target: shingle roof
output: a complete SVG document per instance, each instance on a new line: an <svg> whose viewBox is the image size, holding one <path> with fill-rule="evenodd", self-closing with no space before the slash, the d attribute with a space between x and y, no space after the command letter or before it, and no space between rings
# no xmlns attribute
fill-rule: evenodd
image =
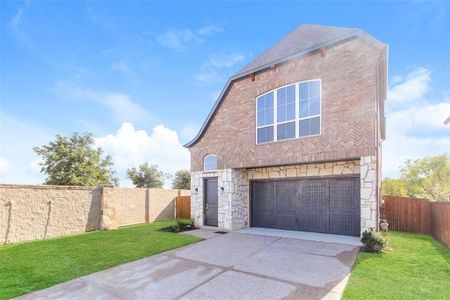
<svg viewBox="0 0 450 300"><path fill-rule="evenodd" d="M300 26L286 36L269 49L255 59L244 67L234 75L231 77L238 77L243 76L261 69L262 68L270 67L285 59L300 53L307 52L323 47L324 44L329 44L358 33L362 30L354 28L335 27L318 25L305 24Z"/></svg>
<svg viewBox="0 0 450 300"><path fill-rule="evenodd" d="M300 26L254 60L241 69L230 78L219 96L198 134L189 142L184 145L186 147L191 147L199 140L205 131L222 101L231 83L235 80L248 75L287 61L307 55L323 47L329 46L358 36L362 37L379 47L383 47L385 45L362 30L357 28L348 28L317 25L305 24Z"/></svg>

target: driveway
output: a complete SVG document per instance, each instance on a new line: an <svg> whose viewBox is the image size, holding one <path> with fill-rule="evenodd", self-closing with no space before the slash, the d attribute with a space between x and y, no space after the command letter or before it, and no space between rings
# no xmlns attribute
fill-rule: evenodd
<svg viewBox="0 0 450 300"><path fill-rule="evenodd" d="M318 239L314 240L301 239L293 234L279 234L272 231L256 230L248 229L221 235L207 230L193 231L189 234L199 235L209 239L198 243L170 251L102 271L24 296L23 299L94 299L245 299L339 299L358 252L358 246L343 240L328 239L328 235L317 235Z"/></svg>

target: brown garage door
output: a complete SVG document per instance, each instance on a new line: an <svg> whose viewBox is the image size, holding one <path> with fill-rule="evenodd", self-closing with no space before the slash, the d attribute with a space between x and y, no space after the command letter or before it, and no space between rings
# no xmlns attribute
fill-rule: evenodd
<svg viewBox="0 0 450 300"><path fill-rule="evenodd" d="M274 180L270 181L252 181L252 227L259 227L306 231L346 235L360 236L360 183L358 177L343 177L339 178L313 179Z"/></svg>

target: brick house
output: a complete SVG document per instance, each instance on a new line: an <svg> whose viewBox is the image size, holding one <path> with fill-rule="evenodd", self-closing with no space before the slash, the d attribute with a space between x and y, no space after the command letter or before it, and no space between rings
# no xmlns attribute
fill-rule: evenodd
<svg viewBox="0 0 450 300"><path fill-rule="evenodd" d="M386 97L388 46L360 29L303 24L230 78L196 137L184 146L190 149L192 178L191 189L191 214L197 225L208 225L229 230L250 226L359 236L362 231L378 225L380 197L381 163L381 144L385 134L384 102Z"/></svg>

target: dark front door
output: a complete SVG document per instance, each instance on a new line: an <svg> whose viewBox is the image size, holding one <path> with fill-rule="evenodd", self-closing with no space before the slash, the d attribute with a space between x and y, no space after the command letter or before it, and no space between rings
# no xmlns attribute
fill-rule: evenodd
<svg viewBox="0 0 450 300"><path fill-rule="evenodd" d="M217 178L212 178L210 179L205 179L205 225L214 226L218 226L218 187Z"/></svg>
<svg viewBox="0 0 450 300"><path fill-rule="evenodd" d="M288 180L256 181L252 183L252 226L260 227L317 232L358 236L360 228L360 191L359 178L351 177L342 177L340 178L296 179Z"/></svg>

